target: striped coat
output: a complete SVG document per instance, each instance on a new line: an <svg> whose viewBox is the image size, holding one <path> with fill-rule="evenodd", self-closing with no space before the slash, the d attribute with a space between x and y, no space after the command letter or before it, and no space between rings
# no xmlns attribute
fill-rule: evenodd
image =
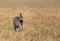
<svg viewBox="0 0 60 41"><path fill-rule="evenodd" d="M14 17L13 20L14 28L16 32L16 28L18 28L19 26L20 31L23 27L22 28L23 24L23 16L19 16L21 17Z"/></svg>

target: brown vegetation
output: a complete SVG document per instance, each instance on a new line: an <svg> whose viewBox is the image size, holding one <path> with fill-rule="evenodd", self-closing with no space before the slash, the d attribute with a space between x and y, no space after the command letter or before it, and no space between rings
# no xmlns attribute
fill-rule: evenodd
<svg viewBox="0 0 60 41"><path fill-rule="evenodd" d="M0 8L0 41L60 41L60 8ZM14 31L13 26L13 22L12 24L13 17L18 16L20 12L23 12L24 14L24 23L23 27L24 27L22 32L18 31L18 28L17 31Z"/></svg>

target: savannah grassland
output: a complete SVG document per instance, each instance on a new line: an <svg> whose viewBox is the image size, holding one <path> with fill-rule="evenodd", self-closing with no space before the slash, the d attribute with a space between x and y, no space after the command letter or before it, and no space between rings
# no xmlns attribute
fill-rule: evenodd
<svg viewBox="0 0 60 41"><path fill-rule="evenodd" d="M0 8L0 41L60 41L60 8ZM14 31L13 25L13 21L12 23L14 17L17 16L19 16L19 13L22 12L24 13L24 20L23 31L22 32L18 30L20 29L17 29L17 31Z"/></svg>

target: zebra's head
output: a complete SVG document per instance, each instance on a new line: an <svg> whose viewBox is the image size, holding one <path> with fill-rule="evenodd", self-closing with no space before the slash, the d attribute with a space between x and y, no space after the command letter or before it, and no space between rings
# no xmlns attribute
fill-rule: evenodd
<svg viewBox="0 0 60 41"><path fill-rule="evenodd" d="M20 16L23 16L24 13L19 13Z"/></svg>

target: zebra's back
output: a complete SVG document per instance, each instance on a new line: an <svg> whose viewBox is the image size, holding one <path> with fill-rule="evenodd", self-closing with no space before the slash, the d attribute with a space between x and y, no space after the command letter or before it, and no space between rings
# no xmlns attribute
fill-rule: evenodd
<svg viewBox="0 0 60 41"><path fill-rule="evenodd" d="M13 23L16 25L14 26L18 26L20 24L19 17L15 17L13 21Z"/></svg>

